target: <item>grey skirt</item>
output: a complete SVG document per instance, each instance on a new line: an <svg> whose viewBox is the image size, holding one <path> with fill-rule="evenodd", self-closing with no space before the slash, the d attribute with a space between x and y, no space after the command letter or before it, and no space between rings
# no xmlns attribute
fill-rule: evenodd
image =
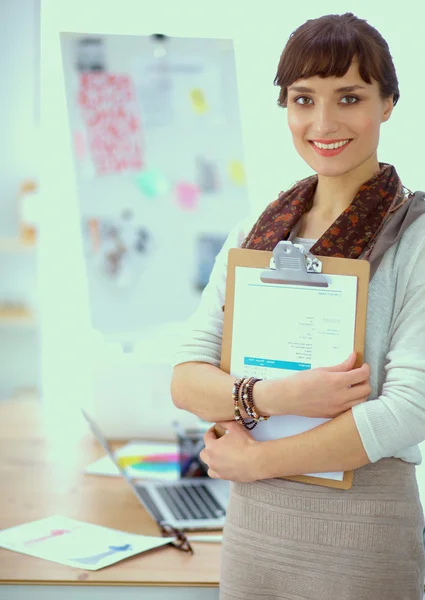
<svg viewBox="0 0 425 600"><path fill-rule="evenodd" d="M423 536L424 518L417 485L415 465L393 458L386 458L355 471L353 487L347 491L276 479L265 480L253 483L231 483L231 492L224 531L219 600L422 600L424 587L424 553Z"/></svg>

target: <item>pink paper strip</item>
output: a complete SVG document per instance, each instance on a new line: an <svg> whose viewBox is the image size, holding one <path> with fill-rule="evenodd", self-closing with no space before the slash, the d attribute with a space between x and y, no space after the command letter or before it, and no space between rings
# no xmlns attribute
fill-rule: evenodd
<svg viewBox="0 0 425 600"><path fill-rule="evenodd" d="M78 97L78 101L85 124L87 132L91 154L97 173L101 175L126 171L140 170L143 166L142 153L140 141L141 133L141 125L136 104L134 88L129 76L104 73L82 73L80 77L80 87Z"/></svg>

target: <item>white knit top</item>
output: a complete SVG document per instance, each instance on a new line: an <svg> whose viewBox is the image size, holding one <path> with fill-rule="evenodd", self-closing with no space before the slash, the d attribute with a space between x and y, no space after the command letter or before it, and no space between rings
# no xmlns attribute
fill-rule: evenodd
<svg viewBox="0 0 425 600"><path fill-rule="evenodd" d="M315 244L317 240L299 237L296 237L292 240L291 241L295 244L299 244L303 245L306 250L310 252L311 247Z"/></svg>
<svg viewBox="0 0 425 600"><path fill-rule="evenodd" d="M394 457L419 465L422 460L419 445L425 438L425 214L416 220L405 232L401 240L387 251L369 287L365 357L371 368L371 379L372 393L368 401L352 407L353 416L369 460L375 462L385 457ZM251 215L238 224L231 232L217 258L208 284L203 293L198 309L188 321L172 362L173 366L190 361L206 362L219 367L220 363L225 296L228 250L233 247L240 247L259 215ZM313 245L314 240L305 241L297 239L302 242Z"/></svg>

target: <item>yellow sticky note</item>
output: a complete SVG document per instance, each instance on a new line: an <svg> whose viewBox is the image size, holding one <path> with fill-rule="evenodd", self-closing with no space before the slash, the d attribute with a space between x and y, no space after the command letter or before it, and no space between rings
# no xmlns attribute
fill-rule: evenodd
<svg viewBox="0 0 425 600"><path fill-rule="evenodd" d="M199 114L203 114L208 111L208 106L204 94L202 90L198 88L191 89L190 96L191 100L193 109Z"/></svg>
<svg viewBox="0 0 425 600"><path fill-rule="evenodd" d="M232 161L229 166L229 175L231 180L236 184L242 186L245 184L245 175L244 168L241 162L237 161Z"/></svg>

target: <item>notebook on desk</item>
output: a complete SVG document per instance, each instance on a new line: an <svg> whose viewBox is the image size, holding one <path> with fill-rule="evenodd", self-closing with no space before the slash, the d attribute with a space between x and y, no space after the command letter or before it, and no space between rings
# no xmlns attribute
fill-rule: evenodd
<svg viewBox="0 0 425 600"><path fill-rule="evenodd" d="M171 482L155 481L145 482L133 479L121 466L112 449L101 430L91 417L82 409L83 416L88 423L93 434L105 450L133 491L138 500L157 523L168 523L177 529L186 530L217 530L223 528L229 495L229 482L205 477L183 479Z"/></svg>

